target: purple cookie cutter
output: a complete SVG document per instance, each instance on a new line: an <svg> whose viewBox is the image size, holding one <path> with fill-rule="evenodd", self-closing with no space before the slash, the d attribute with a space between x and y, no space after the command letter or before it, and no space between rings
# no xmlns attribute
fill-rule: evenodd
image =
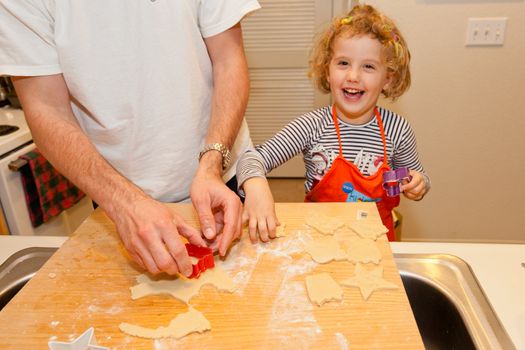
<svg viewBox="0 0 525 350"><path fill-rule="evenodd" d="M410 181L412 177L409 174L409 169L405 167L402 167L395 170L385 172L383 175L383 187L387 193L389 197L399 196L401 192L400 186L404 180Z"/></svg>

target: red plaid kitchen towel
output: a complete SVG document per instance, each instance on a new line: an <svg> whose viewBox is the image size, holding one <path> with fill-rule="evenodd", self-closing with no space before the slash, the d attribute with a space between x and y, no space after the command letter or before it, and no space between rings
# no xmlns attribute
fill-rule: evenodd
<svg viewBox="0 0 525 350"><path fill-rule="evenodd" d="M36 227L46 222L51 218L58 215L63 211L71 207L86 195L62 175L45 159L37 149L19 157L28 161L28 164L20 169L21 172L25 195L31 220L33 227Z"/></svg>

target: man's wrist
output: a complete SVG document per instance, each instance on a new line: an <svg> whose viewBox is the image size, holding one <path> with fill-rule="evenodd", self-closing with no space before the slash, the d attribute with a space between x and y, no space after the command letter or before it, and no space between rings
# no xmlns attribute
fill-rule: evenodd
<svg viewBox="0 0 525 350"><path fill-rule="evenodd" d="M229 149L224 145L220 143L211 143L206 145L205 145L201 152L199 154L199 163L204 154L205 154L210 151L215 151L220 153L222 158L222 170L225 170L228 166L231 160L231 154Z"/></svg>

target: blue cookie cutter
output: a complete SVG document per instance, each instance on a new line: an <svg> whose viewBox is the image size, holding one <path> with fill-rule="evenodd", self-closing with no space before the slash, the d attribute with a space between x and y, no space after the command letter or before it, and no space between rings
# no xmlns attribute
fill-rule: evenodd
<svg viewBox="0 0 525 350"><path fill-rule="evenodd" d="M412 177L409 174L409 169L405 167L402 167L395 170L385 172L383 175L383 187L389 197L399 196L401 192L400 186L404 180L410 181Z"/></svg>

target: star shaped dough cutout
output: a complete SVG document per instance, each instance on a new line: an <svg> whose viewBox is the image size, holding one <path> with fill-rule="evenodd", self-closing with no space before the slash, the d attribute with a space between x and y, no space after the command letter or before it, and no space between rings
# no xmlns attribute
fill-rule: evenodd
<svg viewBox="0 0 525 350"><path fill-rule="evenodd" d="M372 293L377 290L386 289L396 289L399 287L395 284L387 281L382 278L383 272L383 267L379 266L369 271L363 268L361 264L357 264L355 268L355 275L341 282L342 286L356 287L360 288L361 293L364 300L367 300Z"/></svg>

